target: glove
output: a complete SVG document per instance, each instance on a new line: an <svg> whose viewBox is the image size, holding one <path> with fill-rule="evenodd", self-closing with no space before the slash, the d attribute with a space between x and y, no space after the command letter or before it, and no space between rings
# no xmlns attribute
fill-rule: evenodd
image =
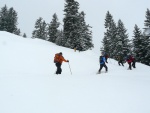
<svg viewBox="0 0 150 113"><path fill-rule="evenodd" d="M66 61L69 62L69 60Z"/></svg>

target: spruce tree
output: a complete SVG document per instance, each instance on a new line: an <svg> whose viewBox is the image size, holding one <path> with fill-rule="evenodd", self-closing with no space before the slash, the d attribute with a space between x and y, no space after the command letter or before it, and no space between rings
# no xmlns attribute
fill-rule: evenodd
<svg viewBox="0 0 150 113"><path fill-rule="evenodd" d="M24 32L23 37L26 38L27 38L27 36Z"/></svg>
<svg viewBox="0 0 150 113"><path fill-rule="evenodd" d="M106 30L108 28L109 29L110 28L112 24L113 18L109 11L107 11L105 19L105 25L104 23Z"/></svg>
<svg viewBox="0 0 150 113"><path fill-rule="evenodd" d="M12 8L10 8L8 12L8 18L9 18L7 31L11 33L15 33L16 31L17 29L18 31L17 24L18 24L17 21L18 17L17 19L17 12ZM19 30L20 30L20 29L19 28Z"/></svg>
<svg viewBox="0 0 150 113"><path fill-rule="evenodd" d="M18 24L17 21L18 17L17 19L17 12L12 8L8 9L6 5L3 7L2 8L0 12L0 30L2 31L6 31L12 33L16 34L14 33L18 31L15 30L18 30L17 25Z"/></svg>
<svg viewBox="0 0 150 113"><path fill-rule="evenodd" d="M144 37L146 38L145 43L146 45L147 43L146 49L145 47L146 51L145 60L145 64L150 66L150 37ZM146 42L146 40L147 40L147 41Z"/></svg>
<svg viewBox="0 0 150 113"><path fill-rule="evenodd" d="M102 41L103 46L100 50L102 51L109 52L109 41L107 37L107 33L108 33L109 32L104 33L104 37Z"/></svg>
<svg viewBox="0 0 150 113"><path fill-rule="evenodd" d="M65 16L63 20L64 24L64 39L62 43L62 45L70 48L73 48L76 42L76 40L80 39L79 38L79 32L78 34L79 29L79 15L78 11L79 7L79 3L77 1L73 0L66 0L65 8L64 10L65 14L64 14Z"/></svg>
<svg viewBox="0 0 150 113"><path fill-rule="evenodd" d="M61 30L62 31L58 30L57 35L57 37L55 43L60 46L62 46L63 38L64 38L63 35L63 31Z"/></svg>
<svg viewBox="0 0 150 113"><path fill-rule="evenodd" d="M47 34L46 30L47 24L46 24L44 20L43 22L43 20L40 16L39 20L38 18L35 24L35 29L32 34L32 38L37 38L45 40L47 39Z"/></svg>
<svg viewBox="0 0 150 113"><path fill-rule="evenodd" d="M8 9L6 5L5 6L1 8L0 15L0 30L3 31L7 31L8 29L8 19L9 21L8 14Z"/></svg>
<svg viewBox="0 0 150 113"><path fill-rule="evenodd" d="M145 24L144 22L145 27L150 28L150 10L148 9L147 8L146 14L145 18L146 16Z"/></svg>
<svg viewBox="0 0 150 113"><path fill-rule="evenodd" d="M105 19L105 21L104 25L106 29L106 32L104 32L104 37L102 41L103 47L104 50L101 50L106 52L109 53L110 51L110 47L109 49L110 41L110 37L109 33L110 25L112 21L112 15L108 12L110 11L107 11Z"/></svg>
<svg viewBox="0 0 150 113"><path fill-rule="evenodd" d="M109 51L108 52L110 57L113 58L116 54L117 51L116 50L117 36L117 28L116 24L112 18L112 20L111 25L108 31L109 41L109 46L108 44L109 48Z"/></svg>
<svg viewBox="0 0 150 113"><path fill-rule="evenodd" d="M53 18L48 27L48 34L47 32L48 39L49 41L55 43L57 36L58 29L60 22L59 24L58 19L56 13L53 15Z"/></svg>
<svg viewBox="0 0 150 113"><path fill-rule="evenodd" d="M91 26L87 25L86 26L85 17L85 13L82 11L79 15L80 20L79 18L80 21L78 22L80 22L78 31L79 35L78 33L79 37L76 41L77 48L77 50L79 46L80 50L80 51L84 51L89 49L95 46L93 45L92 40L92 31L90 30ZM81 45L81 49L80 47Z"/></svg>
<svg viewBox="0 0 150 113"><path fill-rule="evenodd" d="M143 38L141 32L140 28L136 25L135 25L133 33L134 34L133 38L134 36L133 41L133 53L136 59L136 61L141 62L142 54L143 50L142 46L143 48L142 41L144 41L140 38Z"/></svg>
<svg viewBox="0 0 150 113"><path fill-rule="evenodd" d="M144 64L149 65L150 65L150 36L144 35L146 36L142 36L144 37L144 41L145 47L144 45L145 51L145 55L143 59L144 61L143 60ZM145 23L144 24L146 29L150 29L150 10L148 9L147 8L146 15L146 20L144 21ZM148 34L149 34L149 33L148 32Z"/></svg>
<svg viewBox="0 0 150 113"><path fill-rule="evenodd" d="M124 26L123 22L119 19L118 21L117 28L116 44L116 49L114 49L118 51L116 51L116 55L120 55L124 56L128 54L129 53L131 53L129 43L128 34L126 33L127 31L125 27Z"/></svg>
<svg viewBox="0 0 150 113"><path fill-rule="evenodd" d="M14 33L15 34L21 36L21 32L20 29L16 29Z"/></svg>
<svg viewBox="0 0 150 113"><path fill-rule="evenodd" d="M115 23L113 19L113 16L109 13L111 12L107 11L105 19L105 21L104 25L106 29L106 33L105 31L104 36L103 42L102 40L104 50L102 51L104 51L108 54L109 54L110 57L113 58L115 54L115 47L116 41L115 43L116 40L117 28Z"/></svg>
<svg viewBox="0 0 150 113"><path fill-rule="evenodd" d="M150 59L146 56L148 56L148 46L147 46L150 42L149 43L147 38L148 37L146 37L142 35L141 39L141 43L140 54L139 52L140 56L140 62L144 64L149 65L148 59Z"/></svg>

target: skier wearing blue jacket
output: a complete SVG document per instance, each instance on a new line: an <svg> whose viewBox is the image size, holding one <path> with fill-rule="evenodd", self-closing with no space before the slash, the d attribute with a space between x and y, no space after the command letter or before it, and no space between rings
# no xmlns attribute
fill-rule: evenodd
<svg viewBox="0 0 150 113"><path fill-rule="evenodd" d="M106 73L108 71L108 67L106 66L105 61L107 64L105 57L103 53L102 54L99 59L100 65L99 73L101 73L102 68L105 67Z"/></svg>

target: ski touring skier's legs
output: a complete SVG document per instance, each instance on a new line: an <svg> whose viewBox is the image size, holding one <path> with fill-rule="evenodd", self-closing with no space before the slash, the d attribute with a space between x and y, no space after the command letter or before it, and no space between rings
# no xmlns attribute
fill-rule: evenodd
<svg viewBox="0 0 150 113"><path fill-rule="evenodd" d="M122 67L123 65L124 67L123 62L121 59L119 62L118 60L119 67L121 63Z"/></svg>
<svg viewBox="0 0 150 113"><path fill-rule="evenodd" d="M57 69L56 74L61 74L62 70L61 67L61 63L57 62L59 63L56 63L56 65Z"/></svg>
<svg viewBox="0 0 150 113"><path fill-rule="evenodd" d="M105 63L104 66L107 73L108 70L108 68Z"/></svg>
<svg viewBox="0 0 150 113"><path fill-rule="evenodd" d="M128 62L129 66L129 68L127 69L132 70L131 62Z"/></svg>
<svg viewBox="0 0 150 113"><path fill-rule="evenodd" d="M104 66L104 64L100 64L100 65L99 74Z"/></svg>
<svg viewBox="0 0 150 113"><path fill-rule="evenodd" d="M122 59L120 62L123 67L124 65Z"/></svg>
<svg viewBox="0 0 150 113"><path fill-rule="evenodd" d="M132 62L132 67L135 68L136 68L135 65L135 61Z"/></svg>

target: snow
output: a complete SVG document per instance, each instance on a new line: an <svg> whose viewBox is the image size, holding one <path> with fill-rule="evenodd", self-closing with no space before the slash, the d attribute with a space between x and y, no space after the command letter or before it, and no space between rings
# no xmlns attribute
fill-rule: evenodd
<svg viewBox="0 0 150 113"><path fill-rule="evenodd" d="M99 68L99 58L100 52L95 53L91 50L84 52L75 52L71 49L66 48L58 46L52 43L38 39L34 39L24 38L5 32L0 31L0 50L1 54L0 59L0 113L150 113L150 73L150 67L147 66L140 63L136 63L136 68L131 70L127 70L128 66L126 63L124 67L118 65L116 61L112 59L108 59L108 65L109 73L95 74ZM54 74L56 70L55 64L53 62L54 55L59 52L62 52L65 59L69 60L70 68L71 66L72 76L71 74L68 63L64 62L62 65L62 74L58 75ZM102 72L105 72L104 68Z"/></svg>

